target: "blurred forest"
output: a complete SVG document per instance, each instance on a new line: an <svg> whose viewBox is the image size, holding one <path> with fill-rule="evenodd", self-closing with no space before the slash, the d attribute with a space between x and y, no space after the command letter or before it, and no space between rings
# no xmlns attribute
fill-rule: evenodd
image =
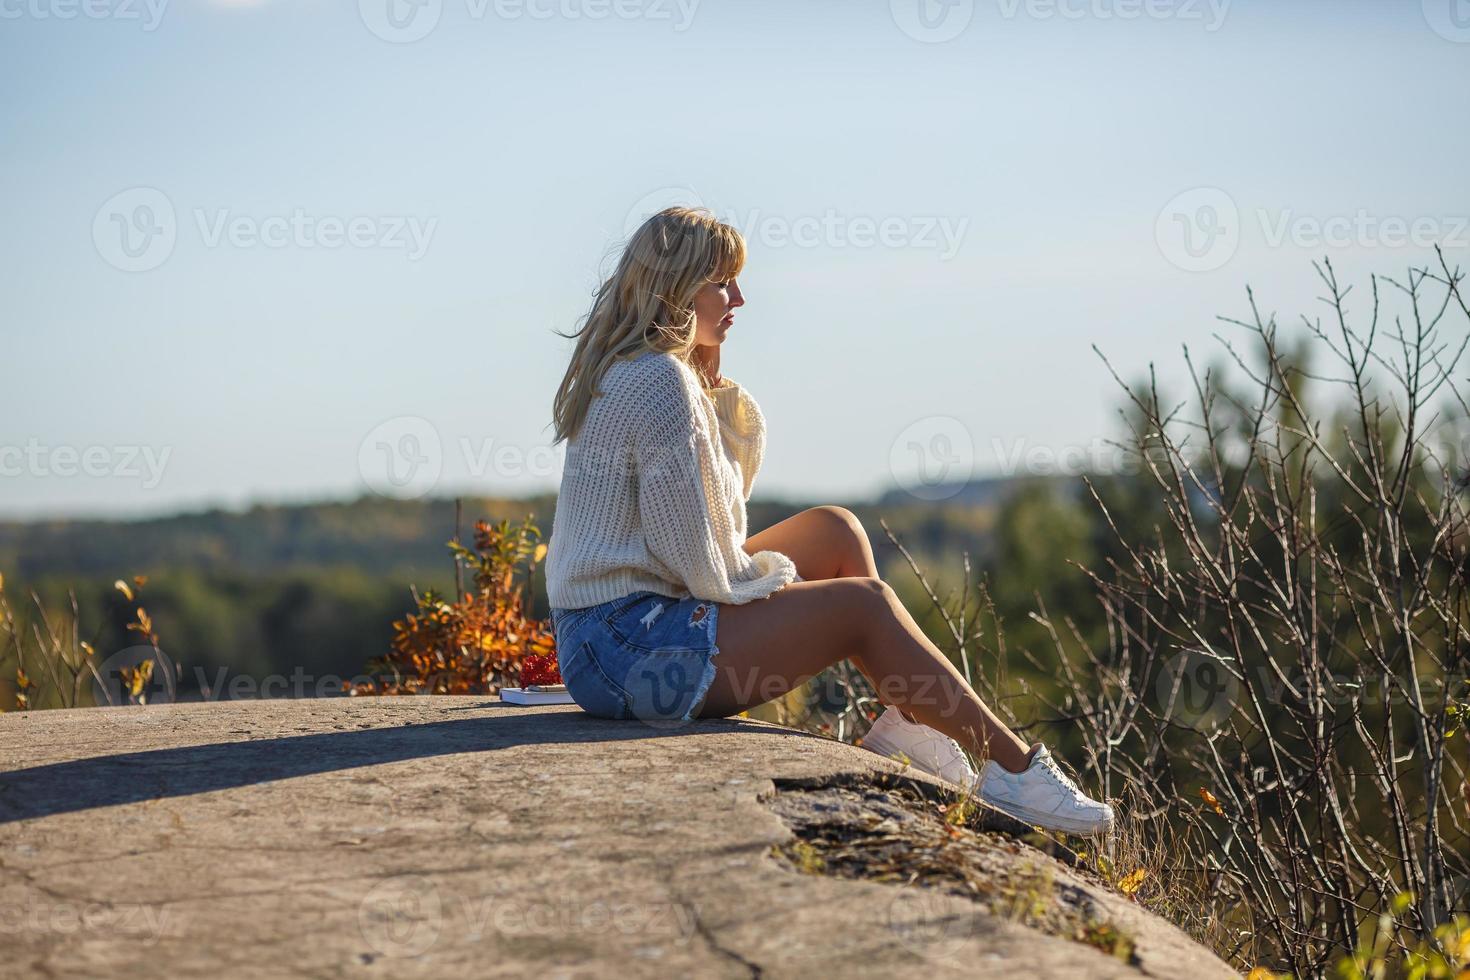
<svg viewBox="0 0 1470 980"><path fill-rule="evenodd" d="M137 521L65 520L0 523L0 573L22 617L32 589L55 621L69 610L68 588L75 593L82 632L101 658L138 642L126 629L134 612L112 584L120 578L146 575L149 611L165 652L180 669L180 699L198 697L198 678L285 675L353 677L388 647L392 622L415 608L410 588L454 594L454 561L446 543L456 535L454 498L397 501L368 495L352 501L208 511ZM984 480L956 487L945 500L921 501L899 490L872 504L847 503L868 529L884 576L920 611L924 593L904 560L879 527L880 517L941 586L957 588L964 551L986 568L1001 560L1011 569L997 595L1022 618L1033 589L1069 607L1087 600L1087 579L1060 566L1055 556L1074 554L1099 533L1082 497L1080 480ZM549 539L556 498L551 494L524 498L462 498L460 538L469 540L475 520L532 520ZM797 503L756 498L748 505L752 533L824 501ZM529 613L538 619L548 615L543 567L532 578Z"/></svg>

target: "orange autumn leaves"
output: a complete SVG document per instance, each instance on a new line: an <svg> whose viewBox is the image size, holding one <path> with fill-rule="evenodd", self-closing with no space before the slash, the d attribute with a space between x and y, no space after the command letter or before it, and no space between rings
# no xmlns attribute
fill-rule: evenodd
<svg viewBox="0 0 1470 980"><path fill-rule="evenodd" d="M547 550L537 527L529 519L513 527L508 520L493 526L482 520L475 525L473 550L453 540L447 543L456 560L473 571L473 587L452 603L432 589L416 595L417 610L394 623L390 654L369 662L368 669L380 682L344 682L344 690L352 694L488 694L524 679L527 683L558 683L554 636L547 621L528 618L525 587Z"/></svg>
<svg viewBox="0 0 1470 980"><path fill-rule="evenodd" d="M1211 791L1201 786L1198 791L1200 797L1207 806L1215 813L1220 816L1224 816L1225 812L1219 800Z"/></svg>

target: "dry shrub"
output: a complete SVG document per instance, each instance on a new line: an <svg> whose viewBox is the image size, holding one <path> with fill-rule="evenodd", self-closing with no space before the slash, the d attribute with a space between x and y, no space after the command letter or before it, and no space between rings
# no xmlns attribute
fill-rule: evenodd
<svg viewBox="0 0 1470 980"><path fill-rule="evenodd" d="M432 588L420 594L411 587L417 611L394 623L390 654L369 662L366 669L376 682L343 682L349 694L489 694L519 683L560 683L555 657L555 640L548 621L527 616L528 585L547 549L540 541L540 529L529 518L513 526L505 519L494 526L482 520L475 523L472 550L453 540L448 543L458 570L463 567L473 571L473 586L451 603Z"/></svg>
<svg viewBox="0 0 1470 980"><path fill-rule="evenodd" d="M119 579L113 585L129 612L125 630L138 633L145 643L103 660L96 653L97 633L90 641L81 639L81 619L75 592L68 589L69 615L51 616L36 591L30 593L35 618L23 620L11 604L5 586L4 576L0 576L0 666L0 711L133 704L146 704L155 681L171 695L176 687L176 668L161 650L153 621L140 599L148 576L134 575L129 583Z"/></svg>
<svg viewBox="0 0 1470 980"><path fill-rule="evenodd" d="M1429 976L1464 965L1470 937L1470 817L1465 726L1470 649L1470 528L1466 508L1470 410L1453 377L1470 338L1460 276L1439 255L1439 269L1412 269L1405 280L1373 277L1368 301L1353 309L1329 261L1318 266L1327 320L1303 317L1301 341L1289 348L1250 294L1250 318L1221 320L1245 331L1247 351L1222 338L1225 367L1199 371L1184 347L1190 396L1176 405L1161 393L1152 369L1141 387L1123 383L1134 478L1084 479L1110 544L1094 568L1083 567L1101 610L1048 610L1038 594L1030 618L1044 629L1044 648L1007 650L1003 625L983 579L971 589L968 555L960 601L942 600L892 533L942 621L940 644L980 694L1015 728L1062 742L1083 765L1078 782L1121 805L1121 830L1091 857L1116 887L1174 921L1242 969L1317 975ZM833 672L846 704L814 712L806 725L852 739L863 730L872 690L850 665ZM1386 313L1384 287L1399 309Z"/></svg>

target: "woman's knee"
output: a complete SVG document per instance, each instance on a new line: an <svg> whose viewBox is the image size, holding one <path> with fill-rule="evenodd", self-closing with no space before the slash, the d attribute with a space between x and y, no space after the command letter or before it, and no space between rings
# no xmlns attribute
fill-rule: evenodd
<svg viewBox="0 0 1470 980"><path fill-rule="evenodd" d="M843 568L860 572L868 571L871 561L871 545L868 534L860 519L850 509L837 505L822 505L811 509L812 513L824 522L824 533L843 554Z"/></svg>
<svg viewBox="0 0 1470 980"><path fill-rule="evenodd" d="M859 518L850 509L837 505L821 505L810 509L810 512L828 523L831 532L866 538L866 532Z"/></svg>

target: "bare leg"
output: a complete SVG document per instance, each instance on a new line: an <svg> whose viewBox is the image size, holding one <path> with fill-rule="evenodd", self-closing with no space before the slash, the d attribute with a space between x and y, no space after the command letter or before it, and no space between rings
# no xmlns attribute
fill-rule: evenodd
<svg viewBox="0 0 1470 980"><path fill-rule="evenodd" d="M869 538L859 519L849 509L827 505L808 509L747 538L743 548L749 555L764 550L773 550L790 557L804 581L819 581L847 577L880 578ZM877 680L855 650L848 657L877 691Z"/></svg>
<svg viewBox="0 0 1470 980"><path fill-rule="evenodd" d="M992 758L1008 770L1021 771L1029 761L1030 749L993 714L942 652L927 638L887 584L866 574L809 579L803 563L816 575L831 574L834 556L820 544L834 521L856 521L841 508L817 508L804 514L820 514L798 522L798 516L746 541L747 551L773 546L776 537L785 537L784 553L793 558L803 579L764 599L739 605L719 604L717 673L701 714L705 717L725 717L778 697L846 657L853 658L883 700L967 746L980 758ZM850 557L835 558L836 569L853 571ZM871 563L871 548L857 548ZM788 523L793 527L771 535Z"/></svg>
<svg viewBox="0 0 1470 980"><path fill-rule="evenodd" d="M764 550L773 550L791 557L804 581L818 581L847 577L880 578L869 537L860 520L848 508L825 505L808 509L747 538L743 547L749 555ZM874 688L879 691L878 680L855 650L848 657ZM900 711L912 722L916 718L900 706Z"/></svg>

